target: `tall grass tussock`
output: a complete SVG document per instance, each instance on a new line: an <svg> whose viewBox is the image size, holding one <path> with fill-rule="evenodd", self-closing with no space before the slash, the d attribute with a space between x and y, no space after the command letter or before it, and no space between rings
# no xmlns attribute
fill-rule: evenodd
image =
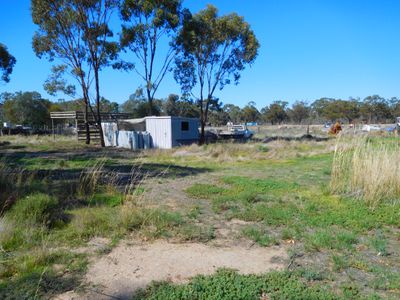
<svg viewBox="0 0 400 300"><path fill-rule="evenodd" d="M397 140L365 137L362 137L349 140L339 137L335 150L332 168L332 175L330 185L332 193L346 194L357 198L366 202L369 206L374 207L382 203L400 203L400 144Z"/></svg>

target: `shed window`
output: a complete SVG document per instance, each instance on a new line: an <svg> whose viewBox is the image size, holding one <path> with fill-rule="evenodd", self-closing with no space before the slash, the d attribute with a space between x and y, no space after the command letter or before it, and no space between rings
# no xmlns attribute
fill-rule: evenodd
<svg viewBox="0 0 400 300"><path fill-rule="evenodd" d="M189 131L189 122L187 121L182 121L181 124L181 131Z"/></svg>

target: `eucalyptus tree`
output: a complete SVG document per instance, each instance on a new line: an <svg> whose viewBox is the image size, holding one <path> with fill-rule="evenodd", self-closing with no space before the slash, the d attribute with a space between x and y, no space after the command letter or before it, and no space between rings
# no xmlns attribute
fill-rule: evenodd
<svg viewBox="0 0 400 300"><path fill-rule="evenodd" d="M77 80L82 91L85 113L86 143L90 143L90 137L88 117L89 109L93 115L100 131L101 145L104 146L104 140L101 125L100 102L100 84L99 73L102 67L106 66L111 59L115 58L117 50L117 44L108 40L112 37L112 33L108 26L112 12L118 4L118 0L61 0L57 1L49 0L31 0L31 9L33 22L39 27L33 38L33 48L38 57L46 56L51 61L58 60L63 64L53 67L53 74L44 85L47 91L52 94L61 91L72 96L76 90L63 79L63 75L67 72ZM95 82L95 95L96 111L92 108L89 95L93 81Z"/></svg>
<svg viewBox="0 0 400 300"><path fill-rule="evenodd" d="M306 101L297 101L293 103L291 108L287 110L288 115L292 122L296 124L302 124L302 122L310 118L310 108Z"/></svg>
<svg viewBox="0 0 400 300"><path fill-rule="evenodd" d="M83 41L88 53L88 64L93 71L95 86L96 118L96 122L98 126L102 148L105 147L104 137L101 125L101 109L100 80L99 73L102 68L107 66L117 57L118 49L118 44L114 41L109 40L113 37L113 33L108 25L114 10L118 7L119 1L117 0L74 0L78 14L78 25L84 33L83 36Z"/></svg>
<svg viewBox="0 0 400 300"><path fill-rule="evenodd" d="M16 61L15 57L11 55L8 51L7 47L3 44L0 43L0 70L2 74L1 75L1 80L5 82L9 82L10 78L9 77L12 72L14 66L16 62Z"/></svg>
<svg viewBox="0 0 400 300"><path fill-rule="evenodd" d="M207 122L209 109L217 99L214 95L218 86L220 90L233 81L237 85L240 78L240 72L244 70L247 65L251 65L256 59L259 47L259 43L249 24L240 16L235 13L223 16L218 16L217 8L209 4L207 8L194 15L185 15L182 28L177 36L176 45L179 54L176 59L176 67L173 75L185 94L189 94L196 99L200 110L200 121L201 125L200 144L205 143L205 126Z"/></svg>
<svg viewBox="0 0 400 300"><path fill-rule="evenodd" d="M83 30L78 25L76 8L73 1L63 0L59 1L43 0L31 0L31 12L33 21L39 28L35 33L33 39L33 48L36 54L40 58L46 56L51 62L57 59L61 64L52 68L53 75L45 82L45 87L48 92L53 95L58 91L62 91L71 96L74 96L74 87L69 88L65 87L66 82L62 77L66 71L77 80L81 89L85 115L86 143L90 144L90 137L88 119L88 111L90 102L89 93L92 75L91 69L86 65L87 57L87 51L82 42L84 34Z"/></svg>
<svg viewBox="0 0 400 300"><path fill-rule="evenodd" d="M48 100L42 98L38 92L16 92L16 93L8 95L3 105L3 111L5 120L9 121L15 124L19 124L24 125L31 126L34 128L39 128L44 125L49 125L50 117L49 113L52 103Z"/></svg>
<svg viewBox="0 0 400 300"><path fill-rule="evenodd" d="M286 113L287 109L288 102L284 101L274 101L273 103L268 106L264 107L261 111L261 115L262 114L265 121L269 121L272 125L276 124L280 124L288 118L287 111Z"/></svg>
<svg viewBox="0 0 400 300"><path fill-rule="evenodd" d="M168 71L176 55L176 50L171 43L169 45L165 43L167 39L171 39L177 31L180 25L181 16L182 12L181 7L182 0L124 0L120 8L120 12L123 23L120 41L122 49L129 50L133 54L133 58L128 62L121 62L114 65L118 68L128 70L134 70L145 83L145 88L150 114L154 113L153 101L155 94ZM166 49L162 48L160 44L167 45Z"/></svg>
<svg viewBox="0 0 400 300"><path fill-rule="evenodd" d="M242 110L242 116L245 122L257 122L260 118L261 114L260 113L256 107L256 103L252 101L251 100Z"/></svg>

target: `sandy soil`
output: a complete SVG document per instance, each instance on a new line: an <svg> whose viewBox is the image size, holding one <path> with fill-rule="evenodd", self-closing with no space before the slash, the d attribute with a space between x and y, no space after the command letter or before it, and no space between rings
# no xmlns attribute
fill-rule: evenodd
<svg viewBox="0 0 400 300"><path fill-rule="evenodd" d="M175 283L181 283L186 282L192 277L199 274L212 274L219 268L225 267L236 269L243 274L258 274L273 270L279 270L284 268L287 258L286 249L279 247L262 248L255 245L251 247L238 246L222 247L215 247L197 243L173 244L166 241L157 241L153 243L143 243L131 245L123 243L117 247L110 253L93 262L90 266L85 280L89 286L85 295L79 295L73 292L68 292L53 299L130 299L137 289L146 287L152 281L169 281Z"/></svg>

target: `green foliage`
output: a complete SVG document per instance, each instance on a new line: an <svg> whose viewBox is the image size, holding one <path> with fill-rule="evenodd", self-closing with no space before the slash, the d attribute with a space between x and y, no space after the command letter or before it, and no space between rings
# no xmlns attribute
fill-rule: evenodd
<svg viewBox="0 0 400 300"><path fill-rule="evenodd" d="M31 12L33 23L37 25L38 29L35 33L32 41L34 51L39 58L46 56L51 61L58 59L65 64L61 67L53 67L53 74L45 86L53 94L59 91L73 94L74 88L61 78L64 72L68 72L80 85L82 92L84 108L87 113L89 107L91 91L90 87L93 81L96 107L93 111L97 123L101 124L100 105L100 78L99 73L101 69L109 65L111 60L115 60L119 49L116 42L109 40L114 35L108 26L112 13L119 4L119 0L97 1L81 1L69 0L63 1L41 0L31 0ZM87 132L86 144L90 144L90 135L86 126ZM100 134L101 144L104 148L104 136ZM103 131L100 126L100 133Z"/></svg>
<svg viewBox="0 0 400 300"><path fill-rule="evenodd" d="M2 73L1 79L5 82L9 82L9 77L12 72L14 66L16 62L16 60L8 51L7 47L3 44L0 43L0 70Z"/></svg>
<svg viewBox="0 0 400 300"><path fill-rule="evenodd" d="M312 107L317 118L322 118L326 120L332 121L341 120L346 120L350 123L360 116L360 105L358 101L353 99L348 100L334 99L326 98L322 98L315 101L312 105Z"/></svg>
<svg viewBox="0 0 400 300"><path fill-rule="evenodd" d="M295 101L292 106L287 112L288 116L293 123L297 124L301 124L306 120L310 118L311 109L310 108L306 102L302 101Z"/></svg>
<svg viewBox="0 0 400 300"><path fill-rule="evenodd" d="M260 113L256 107L256 103L254 102L249 102L242 110L242 117L244 122L256 122L260 117Z"/></svg>
<svg viewBox="0 0 400 300"><path fill-rule="evenodd" d="M208 276L195 276L188 285L172 285L168 283L154 283L145 290L135 296L134 299L164 299L162 300L172 299L176 300L183 299L193 300L198 299L222 300L239 299L270 299L338 299L339 297L321 287L317 286L309 287L302 282L299 277L291 273L281 272L272 272L261 276L251 275L240 275L232 270L220 269L214 275Z"/></svg>
<svg viewBox="0 0 400 300"><path fill-rule="evenodd" d="M4 119L15 124L25 125L35 127L41 127L44 125L49 125L50 119L49 110L51 106L51 102L48 100L42 98L38 92L17 92L17 93L9 95L3 104Z"/></svg>
<svg viewBox="0 0 400 300"><path fill-rule="evenodd" d="M197 118L199 115L199 111L197 106L190 100L183 97L179 98L179 96L171 93L163 103L163 113L166 115L171 116L175 116L188 117Z"/></svg>
<svg viewBox="0 0 400 300"><path fill-rule="evenodd" d="M286 112L286 108L288 104L287 102L283 101L275 101L270 105L262 109L261 112L265 120L272 123L272 125L276 124L280 124L288 118L288 116Z"/></svg>
<svg viewBox="0 0 400 300"><path fill-rule="evenodd" d="M121 105L121 109L123 112L131 114L135 118L142 118L149 115L150 104L145 98L143 94L143 88L138 88L134 94L130 95L129 99ZM152 115L161 115L161 101L153 99L151 106L152 111Z"/></svg>
<svg viewBox="0 0 400 300"><path fill-rule="evenodd" d="M152 1L147 0L141 1L124 0L121 5L120 13L123 23L120 42L122 47L130 50L136 59L134 63L119 62L114 66L121 69L134 69L144 81L148 103L148 115L154 115L153 106L154 96L166 74L170 70L170 65L176 54L171 45L169 50L163 56L159 56L158 45L161 40L174 34L177 30L180 24L181 14L181 0ZM158 60L161 64L160 68L157 71L155 62Z"/></svg>
<svg viewBox="0 0 400 300"><path fill-rule="evenodd" d="M200 140L203 143L205 138L204 127L208 119L208 114L210 106L219 101L213 96L218 85L221 89L233 80L236 85L239 80L241 71L243 71L248 64L252 64L255 60L258 54L259 44L254 33L251 29L249 24L245 22L243 18L234 13L223 16L218 16L217 8L209 4L208 7L194 15L186 14L184 18L183 26L176 39L176 45L179 55L176 60L176 65L174 73L174 77L181 87L184 94L190 94L194 87L198 85L200 93L196 96L200 109L200 117L202 128ZM193 70L201 70L197 73Z"/></svg>
<svg viewBox="0 0 400 300"><path fill-rule="evenodd" d="M53 72L45 82L43 86L47 93L53 96L54 96L60 91L69 96L74 96L76 91L75 90L75 86L68 84L68 82L63 78L69 66L65 65L59 65L55 66L52 66L51 72Z"/></svg>

